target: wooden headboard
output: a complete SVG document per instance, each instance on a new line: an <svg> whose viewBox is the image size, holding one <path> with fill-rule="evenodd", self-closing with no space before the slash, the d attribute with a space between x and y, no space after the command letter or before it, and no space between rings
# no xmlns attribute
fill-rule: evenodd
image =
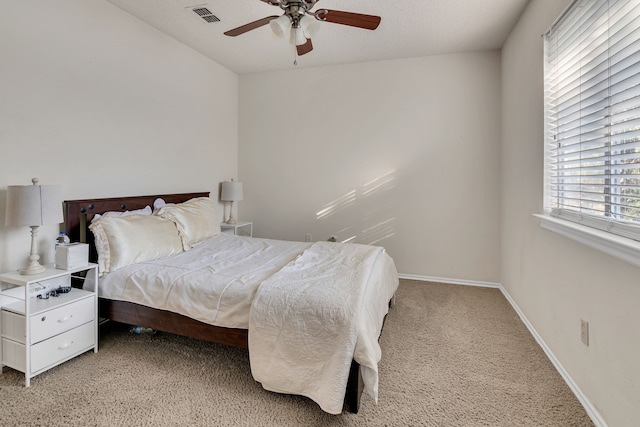
<svg viewBox="0 0 640 427"><path fill-rule="evenodd" d="M195 197L209 197L210 192L196 192L194 193L166 194L160 195L137 196L113 198L88 199L82 200L69 200L64 202L64 207L65 229L72 242L81 242L90 244L90 250L89 255L90 261L95 261L97 258L93 241L93 234L87 229L95 214L101 214L108 211L121 211L141 209L147 206L153 206L153 202L158 198L162 198L166 203L180 203Z"/></svg>

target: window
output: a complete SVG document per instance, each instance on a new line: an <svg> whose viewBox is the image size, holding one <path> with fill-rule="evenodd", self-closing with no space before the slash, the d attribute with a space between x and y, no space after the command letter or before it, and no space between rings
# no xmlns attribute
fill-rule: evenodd
<svg viewBox="0 0 640 427"><path fill-rule="evenodd" d="M552 216L640 242L640 0L576 0L545 35L545 211Z"/></svg>

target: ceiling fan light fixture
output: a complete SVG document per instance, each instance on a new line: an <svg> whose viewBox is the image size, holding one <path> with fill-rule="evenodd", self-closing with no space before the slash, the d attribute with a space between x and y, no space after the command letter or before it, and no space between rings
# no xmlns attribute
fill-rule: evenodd
<svg viewBox="0 0 640 427"><path fill-rule="evenodd" d="M304 15L300 20L300 27L304 32L305 36L308 38L314 38L320 30L320 22L314 18L308 15Z"/></svg>
<svg viewBox="0 0 640 427"><path fill-rule="evenodd" d="M282 15L278 18L270 20L270 26L274 34L279 37L283 37L290 28L291 26L291 19L286 15Z"/></svg>
<svg viewBox="0 0 640 427"><path fill-rule="evenodd" d="M300 46L305 44L307 42L307 38L302 28L294 28L292 32L292 41L296 46Z"/></svg>

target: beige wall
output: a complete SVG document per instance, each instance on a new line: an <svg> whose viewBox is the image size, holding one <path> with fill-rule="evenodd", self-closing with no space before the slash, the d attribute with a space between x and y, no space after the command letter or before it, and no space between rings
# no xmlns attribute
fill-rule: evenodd
<svg viewBox="0 0 640 427"><path fill-rule="evenodd" d="M497 282L499 269L499 219L500 53L493 51L247 75L240 76L239 174L245 185L245 200L240 203L241 218L256 220L255 233L261 237L302 240L308 232L316 240L325 240L333 234L341 241L353 238L355 242L383 245L394 259L400 272L404 274Z"/></svg>
<svg viewBox="0 0 640 427"><path fill-rule="evenodd" d="M530 4L503 48L502 125L502 283L548 346L576 383L610 426L636 426L640 417L640 292L639 269L568 239L542 229L532 214L542 212L543 182L543 40L541 36L570 1L534 0ZM590 322L590 344L587 348L580 341L580 318Z"/></svg>
<svg viewBox="0 0 640 427"><path fill-rule="evenodd" d="M104 1L58 0L3 2L0 23L0 271L22 267L29 250L29 228L8 228L3 225L7 185L26 184L35 176L44 184L60 184L65 198L110 197L171 192L212 191L216 198L219 182L237 174L237 76ZM40 252L46 262L51 262L57 227L42 227L40 234Z"/></svg>

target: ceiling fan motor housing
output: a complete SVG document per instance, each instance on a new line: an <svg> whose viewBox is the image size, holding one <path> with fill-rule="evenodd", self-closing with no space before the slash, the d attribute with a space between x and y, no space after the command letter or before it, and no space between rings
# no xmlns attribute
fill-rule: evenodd
<svg viewBox="0 0 640 427"><path fill-rule="evenodd" d="M300 23L302 18L315 4L318 0L309 1L295 0L287 1L285 0L281 2L280 7L284 10L285 14L291 19L291 24L293 28L300 28Z"/></svg>

